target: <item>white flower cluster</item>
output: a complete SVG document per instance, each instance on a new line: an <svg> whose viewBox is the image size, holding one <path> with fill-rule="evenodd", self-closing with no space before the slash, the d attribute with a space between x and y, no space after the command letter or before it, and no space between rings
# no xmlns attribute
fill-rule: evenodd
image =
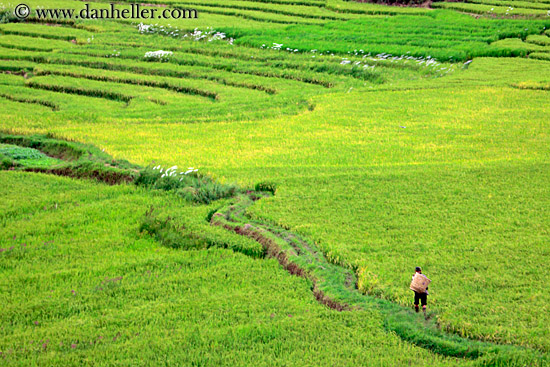
<svg viewBox="0 0 550 367"><path fill-rule="evenodd" d="M154 167L153 166L153 170L159 170L159 173L162 173L161 178L168 177L176 177L179 175L187 175L191 173L197 172L198 170L193 167L189 167L185 172L179 172L177 171L178 167L179 166L175 165L171 167L164 170L161 165L159 165ZM180 181L184 180L182 176L179 180Z"/></svg>
<svg viewBox="0 0 550 367"><path fill-rule="evenodd" d="M177 38L183 38L195 41L209 41L207 42L226 40L229 44L233 45L234 39L230 38L228 39L225 33L219 32L208 26L204 32L196 28L192 32L186 33L177 27L172 27L169 23L167 26L159 25L158 23L154 24L146 24L140 23L136 26L141 34L159 34Z"/></svg>
<svg viewBox="0 0 550 367"><path fill-rule="evenodd" d="M147 25L142 23L139 23L137 26L140 33L150 33L153 26L152 24Z"/></svg>
<svg viewBox="0 0 550 367"><path fill-rule="evenodd" d="M424 57L416 57L409 55L394 56L390 54L382 53L372 57L366 55L362 57L367 59L371 61L379 61L386 60L392 63L396 62L400 62L406 64L412 62L424 67L429 68L436 72L443 72L448 73L454 71L454 65L452 64L448 67L442 67L442 64L435 59L430 56Z"/></svg>
<svg viewBox="0 0 550 367"><path fill-rule="evenodd" d="M372 64L366 63L362 64L361 61L352 61L347 58L342 58L341 62L339 63L342 65L351 65L352 67L352 68L361 66L365 69L371 68L374 69L375 67L375 65L370 65Z"/></svg>
<svg viewBox="0 0 550 367"><path fill-rule="evenodd" d="M414 62L422 66L431 68L437 72L443 72L447 73L453 71L453 64L449 67L443 67L436 69L442 64L430 56L424 57L414 57L408 54L397 56L387 53L382 53L375 55L371 55L371 53L365 53L365 51L361 49L361 50L348 51L350 57L357 56L365 61L355 61L351 60L347 57L341 57L340 65L348 65L354 68L361 67L365 69L369 68L374 69L376 65L372 63L383 62L398 62L405 63ZM295 53L299 51L298 49L284 48L282 43L273 43L273 46L268 46L264 44L259 48L264 49L270 49L278 51L285 50L288 52ZM316 49L308 51L314 55L310 57L314 58L317 56L327 56L336 57L331 51L320 52Z"/></svg>
<svg viewBox="0 0 550 367"><path fill-rule="evenodd" d="M390 62L407 61L412 61L417 63L420 65L424 64L427 66L437 66L441 64L430 56L424 57L415 57L408 55L394 56L390 54L382 53L375 56L377 57L371 57L368 59L377 61L382 60L389 60ZM363 58L369 57L366 54Z"/></svg>
<svg viewBox="0 0 550 367"><path fill-rule="evenodd" d="M189 38L195 41L202 41L202 40L210 42L214 41L225 40L226 38L226 33L219 32L208 26L205 31L202 31L197 28L195 28L193 32L184 34L182 38ZM232 38L227 39L228 43L233 44L234 39Z"/></svg>
<svg viewBox="0 0 550 367"><path fill-rule="evenodd" d="M273 43L273 46L271 47L270 48L274 50L281 50L281 48L283 45L284 44ZM262 48L266 47L265 43L261 48Z"/></svg>
<svg viewBox="0 0 550 367"><path fill-rule="evenodd" d="M167 51L159 50L157 51L150 51L145 53L144 58L149 59L155 59L163 61L165 61L169 59L169 57L173 55L173 51Z"/></svg>
<svg viewBox="0 0 550 367"><path fill-rule="evenodd" d="M268 46L264 44L259 48L262 49L270 49L280 51L280 50L284 50L288 52L295 53L300 51L299 49L295 49L287 47L288 48L283 49L283 44L275 43L273 43L273 46ZM329 55L334 56L334 54L327 51L325 55ZM318 50L314 49L315 50L310 50L310 52L315 54ZM322 51L319 55L323 55ZM315 58L315 55L312 55L313 58Z"/></svg>
<svg viewBox="0 0 550 367"><path fill-rule="evenodd" d="M112 54L106 55L106 57L119 57L120 55L120 51L118 51L115 49Z"/></svg>
<svg viewBox="0 0 550 367"><path fill-rule="evenodd" d="M349 51L348 54L353 54L353 56L358 56L365 60L364 64L360 61L353 62L346 57L343 57L340 63L342 65L347 65L351 64L356 67L363 65L363 69L369 67L374 68L373 62L388 62L393 63L400 62L406 64L410 62L413 62L425 67L436 68L442 64L430 56L424 57L415 57L407 54L399 56L395 56L388 53L382 53L374 55L370 53L366 53L362 50L355 50L353 51ZM442 68L439 70L447 70L447 68Z"/></svg>

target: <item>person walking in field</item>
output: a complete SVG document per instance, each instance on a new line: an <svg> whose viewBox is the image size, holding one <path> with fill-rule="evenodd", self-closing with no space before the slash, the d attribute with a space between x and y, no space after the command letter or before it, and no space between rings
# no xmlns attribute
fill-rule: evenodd
<svg viewBox="0 0 550 367"><path fill-rule="evenodd" d="M410 289L414 290L414 303L415 311L419 313L419 304L420 302L425 316L426 314L427 303L428 287L430 281L422 272L421 268L417 266L415 270L414 276L413 274Z"/></svg>

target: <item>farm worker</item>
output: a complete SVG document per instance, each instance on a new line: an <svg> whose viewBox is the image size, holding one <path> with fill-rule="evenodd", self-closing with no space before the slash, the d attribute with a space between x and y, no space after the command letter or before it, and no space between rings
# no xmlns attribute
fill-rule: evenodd
<svg viewBox="0 0 550 367"><path fill-rule="evenodd" d="M416 291L414 291L415 295L414 296L414 301L415 311L419 313L419 301L421 301L423 312L426 313L427 301L428 289L426 286L426 292L424 293L420 293ZM420 274L421 276L426 277L422 273L421 267L416 266L415 273L412 277L413 279L416 274Z"/></svg>

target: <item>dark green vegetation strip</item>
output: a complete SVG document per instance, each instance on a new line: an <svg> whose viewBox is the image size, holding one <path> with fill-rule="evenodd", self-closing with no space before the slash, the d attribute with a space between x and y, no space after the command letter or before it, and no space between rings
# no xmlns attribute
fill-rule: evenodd
<svg viewBox="0 0 550 367"><path fill-rule="evenodd" d="M85 60L81 59L75 59L64 57L57 57L53 56L49 58L35 57L30 56L29 59L43 64L54 65L69 65L80 66L102 70L123 71L143 75L151 75L167 77L201 79L212 81L216 83L233 87L264 91L269 94L276 94L277 90L273 88L259 84L248 83L228 80L224 78L213 75L203 74L195 72L172 70L174 69L163 69L151 67L145 67L111 62L107 60L89 57ZM20 67L13 66L7 67L0 65L0 70L6 70L21 71ZM207 91L201 91L208 95L216 95L215 93ZM46 75L47 71L38 71L36 74ZM138 82L145 82L139 79ZM32 71L31 67L28 71ZM53 71L48 72L53 74Z"/></svg>
<svg viewBox="0 0 550 367"><path fill-rule="evenodd" d="M102 98L115 101L123 102L127 104L132 100L133 96L131 96L115 92L111 92L101 89L84 88L80 87L65 86L61 85L40 83L40 82L29 80L31 81L26 82L27 86L32 88L46 90L63 93L80 95L84 96Z"/></svg>
<svg viewBox="0 0 550 367"><path fill-rule="evenodd" d="M218 233L213 234L205 231L200 228L192 228L189 224L177 223L176 219L170 216L163 218L158 217L152 206L146 213L141 222L139 229L140 233L147 233L155 238L161 245L171 248L183 250L202 249L213 247L228 249L245 254L254 258L264 258L265 252L261 245L257 242L239 241L235 241L235 238L228 239Z"/></svg>
<svg viewBox="0 0 550 367"><path fill-rule="evenodd" d="M301 59L288 61L289 53L283 54L287 58L275 56L252 58L250 54L227 51L217 51L209 49L189 48L190 49L171 48L182 53L171 58L168 63L191 66L201 66L239 74L248 74L267 77L274 77L294 80L331 87L333 83L313 77L304 77L295 73L283 72L273 72L277 70L289 70L335 75L347 76L375 83L382 83L383 79L381 75L368 69L347 69L340 66L341 58L328 59L320 61L305 60L301 54ZM104 49L99 53L86 50L67 51L68 54L84 55L91 57L98 57L105 53ZM139 61L143 58L134 49L131 53L126 52L124 56L118 58ZM234 59L244 60L247 64L235 65ZM193 58L196 54L210 57ZM259 67L268 67L267 71Z"/></svg>
<svg viewBox="0 0 550 367"><path fill-rule="evenodd" d="M5 93L0 93L0 97L3 98L13 101L23 103L38 104L52 109L52 111L56 111L60 109L59 108L55 103L48 101L39 99L23 97L13 95Z"/></svg>
<svg viewBox="0 0 550 367"><path fill-rule="evenodd" d="M327 88L331 88L333 84L331 81L319 79L319 78L305 75L295 72L282 71L276 68L263 69L255 65L251 66L247 65L246 67L240 66L236 66L234 62L219 60L205 60L202 58L196 58L180 57L175 56L168 61L168 63L187 66L199 66L211 68L217 70L229 72L237 74L244 74L264 77L279 78L303 82L316 85L320 85ZM121 59L129 59L138 61L143 59L141 55L133 54L135 55L122 55L118 57ZM96 54L84 51L78 54L94 57Z"/></svg>
<svg viewBox="0 0 550 367"><path fill-rule="evenodd" d="M374 54L385 53L396 55L410 55L420 57L431 57L443 61L464 61L472 58L485 56L500 57L525 56L527 51L508 47L491 45L492 42L507 38L516 38L525 39L528 35L539 34L550 27L550 20L492 19L475 19L467 15L445 11L433 11L429 17L402 15L392 17L356 19L345 22L329 22L322 26L310 26L307 33L299 26L290 26L280 29L251 30L247 29L226 29L225 31L236 39L236 43L257 47L274 42L282 43L284 47L304 51L315 50L344 54L350 51L361 49Z"/></svg>
<svg viewBox="0 0 550 367"><path fill-rule="evenodd" d="M321 15L308 13L304 12L290 11L280 7L272 8L267 7L263 6L251 5L241 5L241 3L235 3L227 4L226 2L214 3L208 3L185 0L183 3L195 6L236 10L247 10L278 14L303 18L310 19L335 20L345 20L347 19L341 16L329 15ZM207 13L210 9L206 9Z"/></svg>
<svg viewBox="0 0 550 367"><path fill-rule="evenodd" d="M140 79L136 78L122 78L114 76L100 75L95 75L87 73L81 73L65 71L45 70L40 70L34 74L38 76L55 75L72 77L77 78L81 78L99 81L121 83L121 84L140 85L164 89L186 94L197 95L214 100L219 99L219 95L214 92L209 91L196 88L179 86L171 84L167 82Z"/></svg>
<svg viewBox="0 0 550 367"><path fill-rule="evenodd" d="M71 35L64 35L48 34L38 33L27 31L10 30L4 29L0 29L0 34L11 35L29 36L32 37L52 39L56 40L60 40L71 41L75 39L75 37Z"/></svg>

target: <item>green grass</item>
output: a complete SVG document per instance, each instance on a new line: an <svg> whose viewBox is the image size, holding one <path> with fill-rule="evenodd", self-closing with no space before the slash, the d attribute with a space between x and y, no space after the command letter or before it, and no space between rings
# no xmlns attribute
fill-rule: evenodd
<svg viewBox="0 0 550 367"><path fill-rule="evenodd" d="M437 8L453 9L464 12L480 14L493 17L524 17L531 18L535 17L542 18L547 18L550 14L550 3L546 1L528 1L506 0L469 0L464 3L442 2L432 5Z"/></svg>
<svg viewBox="0 0 550 367"><path fill-rule="evenodd" d="M92 36L94 33L84 30L78 29L71 27L56 27L44 26L40 24L24 23L9 23L0 25L0 34L11 35L15 35L37 37L43 39L62 40L69 41L77 39L86 39ZM60 44L55 42L51 45Z"/></svg>
<svg viewBox="0 0 550 367"><path fill-rule="evenodd" d="M278 259L281 265L291 273L310 279L314 282L313 291L319 301L334 309L340 310L377 309L385 318L385 327L398 335L404 340L429 349L436 353L448 356L479 359L481 364L492 365L542 365L547 362L547 358L522 349L509 346L500 346L463 339L442 332L435 322L421 319L411 311L400 307L391 302L379 300L371 296L361 297L355 288L355 276L348 268L328 263L314 243L276 225L263 221L253 220L244 215L257 198L257 193L251 193L248 197L241 195L231 204L214 213L211 219L213 224L227 228L247 237L256 239L265 247L267 252ZM360 289L364 286L363 277L359 284Z"/></svg>
<svg viewBox="0 0 550 367"><path fill-rule="evenodd" d="M2 249L0 266L3 310L1 316L3 327L0 332L2 360L6 365L25 364L71 365L123 363L138 364L145 359L153 364L264 365L295 363L306 365L333 364L358 364L368 359L384 364L453 365L453 361L446 361L383 332L381 318L373 312L335 313L318 304L309 291L309 282L288 275L275 260L255 260L245 255L224 249L183 251L160 246L149 236L140 234L135 223L145 213L143 209L153 205L182 218L204 218L212 207L190 206L168 194L154 194L127 186L112 187L33 174L0 172L0 180L4 193L19 200L2 200ZM223 231L228 240L238 242L242 238ZM201 219L203 230L213 231L207 222Z"/></svg>
<svg viewBox="0 0 550 367"><path fill-rule="evenodd" d="M544 305L547 301L542 290L546 280L531 285L534 293L513 301L516 307L508 307L510 295L506 289L491 285L492 312L487 313L486 287L477 288L475 276L464 284L453 281L458 269L472 269L490 284L496 284L504 269L482 259L493 258L511 266L516 262L537 264L540 257L540 239L546 236L542 226L545 216L528 216L541 211L547 197L542 189L547 178L540 163L547 159L545 124L547 92L511 89L509 83L544 78L545 62L493 59L478 59L467 70L453 76L417 84L422 93L397 87L393 90L317 98L314 112L291 119L233 124L196 125L184 128L173 125L126 125L123 137L113 133L121 127L107 124L61 126L57 131L104 145L117 156L146 164L152 159L164 164L179 163L170 152L187 147L184 161L206 169L223 181L236 179L246 186L267 178L278 183L277 196L254 207L254 214L291 228L315 240L332 260L357 269L368 268L370 274L376 274L380 285L375 290L377 295L408 305L411 299L405 283L410 264L422 263L436 286L429 303L440 315L440 322L448 329L479 338L546 348ZM457 203L447 216L440 214L447 200ZM516 124L524 118L525 101L529 101L529 123ZM525 179L510 186L509 181L515 177L511 172L521 172ZM425 248L423 258L409 258L415 248ZM509 288L516 289L527 280L523 274ZM481 251L499 251L483 257L470 250L477 247ZM471 302L462 304L463 289L468 289ZM519 252L514 249L524 242L532 245ZM527 227L511 230L516 222ZM403 204L409 202L414 203L408 211ZM510 210L500 210L506 202ZM145 146L142 138L146 133L148 137ZM458 222L447 222L449 215ZM130 146L127 141L142 142ZM499 205L484 207L493 201ZM362 143L349 144L359 138ZM463 230L476 227L474 232Z"/></svg>
<svg viewBox="0 0 550 367"><path fill-rule="evenodd" d="M389 53L397 56L406 55L421 57L429 56L444 61L450 60L461 61L482 56L516 56L525 55L524 51L516 47L499 47L489 43L506 38L524 38L532 34L538 34L550 26L550 20L531 21L523 20L509 20L475 19L469 16L450 12L434 12L428 17L420 17L408 15L380 18L366 18L342 22L330 22L321 27L312 28L312 32L304 35L299 26L290 26L284 29L273 29L260 32L256 30L229 30L228 32L236 37L238 43L258 47L264 44L270 45L274 42L282 43L284 47L307 52L314 49L324 52L343 53L360 49L370 54Z"/></svg>
<svg viewBox="0 0 550 367"><path fill-rule="evenodd" d="M12 165L12 164L25 166L26 167L32 167L45 168L59 164L60 160L49 157L36 149L20 147L16 145L4 144L0 144L0 157L11 162L6 164Z"/></svg>

